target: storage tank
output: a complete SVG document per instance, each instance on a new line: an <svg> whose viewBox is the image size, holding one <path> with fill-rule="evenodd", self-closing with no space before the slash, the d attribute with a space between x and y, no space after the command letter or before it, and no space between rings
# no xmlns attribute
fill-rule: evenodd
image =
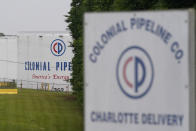
<svg viewBox="0 0 196 131"><path fill-rule="evenodd" d="M17 36L0 36L0 82L5 81L9 81L16 80L17 78L17 64L18 66L17 61L18 61L17 58Z"/></svg>
<svg viewBox="0 0 196 131"><path fill-rule="evenodd" d="M47 90L60 91L71 91L71 86L69 81L71 77L72 69L72 60L73 56L72 47L69 45L72 40L70 35L64 32L21 32L19 33L18 34L18 78L18 84L20 84L22 88L43 89Z"/></svg>

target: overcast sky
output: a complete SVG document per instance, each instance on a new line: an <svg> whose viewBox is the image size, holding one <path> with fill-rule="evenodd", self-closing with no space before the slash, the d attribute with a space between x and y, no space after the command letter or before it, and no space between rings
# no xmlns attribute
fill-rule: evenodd
<svg viewBox="0 0 196 131"><path fill-rule="evenodd" d="M65 19L64 14L65 16L70 9L70 6L71 0L0 0L0 32L2 32L6 34L15 34L19 31L65 31L66 27Z"/></svg>

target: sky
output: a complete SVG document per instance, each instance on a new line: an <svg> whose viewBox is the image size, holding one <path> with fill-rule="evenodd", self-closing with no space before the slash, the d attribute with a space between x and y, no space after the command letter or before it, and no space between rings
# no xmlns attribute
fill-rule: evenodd
<svg viewBox="0 0 196 131"><path fill-rule="evenodd" d="M67 14L70 9L70 6L71 0L0 0L0 32L1 32L7 35L13 35L20 31L65 31L67 26L64 15L68 15Z"/></svg>

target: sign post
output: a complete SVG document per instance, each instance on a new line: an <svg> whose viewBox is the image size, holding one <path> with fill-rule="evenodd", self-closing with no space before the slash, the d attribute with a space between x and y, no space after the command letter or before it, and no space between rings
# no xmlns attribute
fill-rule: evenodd
<svg viewBox="0 0 196 131"><path fill-rule="evenodd" d="M170 131L195 131L195 37L195 19L193 10L175 10L173 11L160 11L138 12L104 13L89 13L85 14L85 41L84 55L85 63L85 131Z"/></svg>

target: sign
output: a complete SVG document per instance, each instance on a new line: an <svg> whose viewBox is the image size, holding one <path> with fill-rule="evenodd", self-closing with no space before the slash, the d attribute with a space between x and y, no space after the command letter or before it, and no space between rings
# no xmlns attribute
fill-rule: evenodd
<svg viewBox="0 0 196 131"><path fill-rule="evenodd" d="M132 46L125 49L120 56L118 60L116 74L118 84L124 94L131 98L135 99L140 98L147 94L151 87L153 82L154 72L152 61L149 55L145 50L140 47L136 46ZM150 71L145 70L148 68L145 66L150 66ZM130 90L130 88L135 88L132 90ZM144 61L145 59L145 63ZM132 66L132 70L131 68ZM141 73L141 77L140 75ZM131 78L131 82L130 80Z"/></svg>
<svg viewBox="0 0 196 131"><path fill-rule="evenodd" d="M34 32L23 32L25 33L20 33L18 37L18 58L20 65L19 63L18 70L18 79L22 81L23 82L21 82L24 88L42 89L42 83L46 83L48 84L48 88L47 89L51 90L56 91L57 89L61 91L66 91L68 86L70 91L72 91L71 88L70 82L72 70L72 61L71 63L73 56L72 47L69 47L69 44L72 40L70 36L64 33L53 32L44 33L38 32L40 33Z"/></svg>
<svg viewBox="0 0 196 131"><path fill-rule="evenodd" d="M65 43L63 43L65 42L60 39L57 39L55 40L51 43L51 47L50 47L52 54L56 56L60 56L64 54L66 47Z"/></svg>
<svg viewBox="0 0 196 131"><path fill-rule="evenodd" d="M195 63L194 50L194 38L195 34L194 17L194 10L175 11L130 12L118 13L85 13L85 49L84 47L85 57L85 131L170 131L195 131L195 123L194 80L194 67Z"/></svg>

